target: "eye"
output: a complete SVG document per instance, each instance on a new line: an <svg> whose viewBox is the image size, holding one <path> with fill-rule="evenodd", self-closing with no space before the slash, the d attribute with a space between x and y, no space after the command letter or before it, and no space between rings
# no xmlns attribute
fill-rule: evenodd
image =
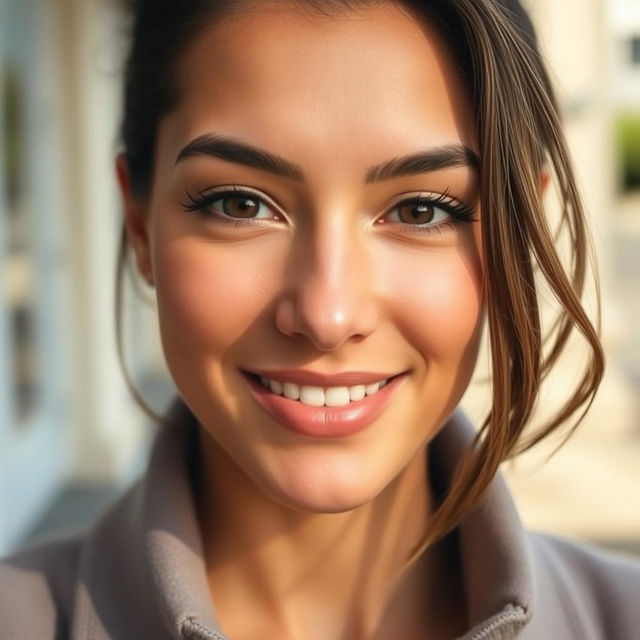
<svg viewBox="0 0 640 640"><path fill-rule="evenodd" d="M222 211L226 215L236 218L259 218L269 214L269 209L263 201L252 195L240 195L234 194L220 197L212 201L210 206Z"/></svg>
<svg viewBox="0 0 640 640"><path fill-rule="evenodd" d="M399 202L381 222L395 222L405 225L413 231L429 231L440 230L446 226L475 220L473 208L452 199L445 194L430 196L419 196Z"/></svg>
<svg viewBox="0 0 640 640"><path fill-rule="evenodd" d="M233 188L235 189L212 191L204 191L195 196L186 191L189 202L181 204L184 211L195 212L204 217L215 218L222 222L230 222L236 224L249 223L260 220L279 220L280 216L274 211L275 207L264 198L248 190Z"/></svg>
<svg viewBox="0 0 640 640"><path fill-rule="evenodd" d="M449 218L449 214L441 208L436 207L432 202L425 200L416 200L406 202L394 208L393 212L397 212L397 216L400 222L411 224L423 224L436 222L440 222Z"/></svg>

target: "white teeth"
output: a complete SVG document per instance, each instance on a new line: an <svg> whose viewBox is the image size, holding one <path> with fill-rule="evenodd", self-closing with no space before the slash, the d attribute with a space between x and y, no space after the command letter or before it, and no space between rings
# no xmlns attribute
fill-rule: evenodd
<svg viewBox="0 0 640 640"><path fill-rule="evenodd" d="M319 387L302 386L300 389L300 402L307 405L319 407L325 405L325 394L323 389Z"/></svg>
<svg viewBox="0 0 640 640"><path fill-rule="evenodd" d="M283 384L279 382L274 380L270 380L269 383L271 391L279 395L283 394Z"/></svg>
<svg viewBox="0 0 640 640"><path fill-rule="evenodd" d="M350 395L348 387L333 387L325 390L324 393L326 406L343 406L349 404L350 400Z"/></svg>
<svg viewBox="0 0 640 640"><path fill-rule="evenodd" d="M380 387L380 383L374 383L365 386L365 392L367 396L375 394L379 389Z"/></svg>
<svg viewBox="0 0 640 640"><path fill-rule="evenodd" d="M349 388L350 401L356 401L360 400L365 397L366 391L365 385L357 385Z"/></svg>
<svg viewBox="0 0 640 640"><path fill-rule="evenodd" d="M300 388L298 384L292 383L284 383L283 388L284 396L290 399L294 400L298 400L300 397Z"/></svg>
<svg viewBox="0 0 640 640"><path fill-rule="evenodd" d="M387 384L388 380L384 380L373 384L323 388L311 386L303 386L288 382L283 383L260 376L260 381L264 387L279 395L284 395L287 399L297 400L304 404L317 407L324 406L329 406L333 407L344 406L352 402L361 400L366 396L372 395Z"/></svg>

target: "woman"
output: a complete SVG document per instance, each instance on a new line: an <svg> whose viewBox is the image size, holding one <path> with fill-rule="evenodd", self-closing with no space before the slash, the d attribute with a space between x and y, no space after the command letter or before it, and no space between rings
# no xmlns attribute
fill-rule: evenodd
<svg viewBox="0 0 640 640"><path fill-rule="evenodd" d="M0 638L164 639L168 638L389 639L448 638L637 638L640 569L636 564L549 537L524 532L504 484L496 474L499 464L561 427L571 430L575 416L591 402L602 375L603 357L596 332L579 303L588 256L583 214L558 121L558 112L529 20L516 0L365 1L231 2L138 0L125 88L124 147L116 162L125 208L123 240L133 249L138 271L156 291L162 344L179 396L164 419L145 476L87 532L41 544L5 560L0 573ZM538 389L574 328L581 332L592 349L590 365L556 417L539 432L524 432ZM469 382L485 322L491 339L493 409L477 437L456 407ZM553 178L563 199L563 224L574 242L573 264L563 269L542 206L543 187ZM563 310L544 350L537 295L540 279L561 301ZM120 278L128 246L123 242Z"/></svg>

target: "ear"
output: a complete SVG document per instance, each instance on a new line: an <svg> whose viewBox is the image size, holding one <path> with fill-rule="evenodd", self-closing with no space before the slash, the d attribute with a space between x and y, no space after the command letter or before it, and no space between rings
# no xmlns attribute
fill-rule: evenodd
<svg viewBox="0 0 640 640"><path fill-rule="evenodd" d="M150 246L147 225L147 200L132 193L130 173L125 153L119 153L116 159L116 172L123 202L125 229L128 241L134 252L139 273L150 285L154 285Z"/></svg>

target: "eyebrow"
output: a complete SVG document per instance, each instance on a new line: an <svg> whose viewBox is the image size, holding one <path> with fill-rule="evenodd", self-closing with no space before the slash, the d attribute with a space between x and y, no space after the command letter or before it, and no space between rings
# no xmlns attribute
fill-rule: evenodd
<svg viewBox="0 0 640 640"><path fill-rule="evenodd" d="M175 164L186 158L199 155L207 155L231 162L264 170L274 174L302 182L305 176L300 166L270 152L226 136L211 134L205 134L188 143L178 154ZM476 153L463 144L451 144L436 147L406 156L395 158L369 168L366 172L365 183L372 183L402 176L419 174L457 166L466 166L478 170L481 163Z"/></svg>

